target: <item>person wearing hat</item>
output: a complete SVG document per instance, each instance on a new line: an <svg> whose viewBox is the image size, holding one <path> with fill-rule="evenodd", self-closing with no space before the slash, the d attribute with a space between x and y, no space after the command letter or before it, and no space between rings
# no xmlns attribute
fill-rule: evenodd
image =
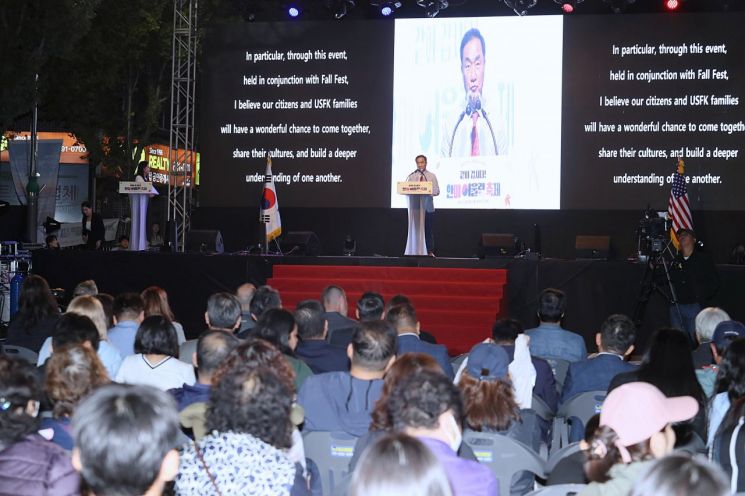
<svg viewBox="0 0 745 496"><path fill-rule="evenodd" d="M691 396L667 397L653 385L641 382L632 382L620 386L609 393L602 406L599 427L589 441L588 458L585 468L588 479L592 482L580 492L579 496L601 496L627 495L636 481L649 467L654 459L662 458L673 450L676 439L671 424L691 419L698 413L699 403Z"/></svg>
<svg viewBox="0 0 745 496"><path fill-rule="evenodd" d="M541 441L541 431L536 414L531 410L521 410L516 400L509 372L510 359L507 353L501 346L490 343L479 343L470 351L467 364L457 383L463 397L465 427L477 432L491 432L503 434L522 443L538 452ZM524 494L532 489L534 478L529 472L522 472L518 478L513 480L511 487L511 494Z"/></svg>
<svg viewBox="0 0 745 496"><path fill-rule="evenodd" d="M695 332L695 318L704 307L710 306L719 289L719 279L715 264L710 256L706 253L697 249L697 240L693 229L681 228L676 233L680 246L670 272L671 281L675 290L677 305L670 305L670 316L671 326L686 331L694 348L696 341Z"/></svg>

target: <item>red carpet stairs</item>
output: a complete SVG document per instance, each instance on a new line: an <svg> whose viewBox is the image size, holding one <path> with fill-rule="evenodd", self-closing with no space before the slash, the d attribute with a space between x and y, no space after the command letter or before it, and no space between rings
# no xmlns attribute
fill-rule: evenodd
<svg viewBox="0 0 745 496"><path fill-rule="evenodd" d="M507 271L503 269L471 269L394 267L275 265L273 269L273 277L266 282L280 291L285 308L291 309L302 299L319 299L325 285L334 284L345 289L349 303L349 317L354 319L355 303L364 291L380 292L386 300L399 293L409 297L415 306L422 329L435 335L438 342L446 345L453 356L466 352L476 343L489 336L496 316L507 315L504 294L507 278Z"/></svg>

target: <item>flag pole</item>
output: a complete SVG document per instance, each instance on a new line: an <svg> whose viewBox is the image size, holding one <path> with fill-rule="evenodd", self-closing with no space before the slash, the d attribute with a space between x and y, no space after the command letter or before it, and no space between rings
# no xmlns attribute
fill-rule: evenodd
<svg viewBox="0 0 745 496"><path fill-rule="evenodd" d="M266 222L264 225L264 243L263 254L268 256L269 250L268 246L270 242L269 237L268 229L267 228L268 224ZM272 164L271 157L268 153L267 155L267 170L270 170ZM265 177L265 183L272 179L269 177Z"/></svg>

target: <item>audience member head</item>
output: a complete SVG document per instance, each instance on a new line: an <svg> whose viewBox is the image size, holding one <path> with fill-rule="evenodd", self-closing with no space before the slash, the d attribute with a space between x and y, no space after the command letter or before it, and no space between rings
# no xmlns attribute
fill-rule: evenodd
<svg viewBox="0 0 745 496"><path fill-rule="evenodd" d="M213 375L213 384L218 383L223 375L229 371L244 366L256 369L273 369L285 383L286 388L294 395L295 391L294 385L295 373L289 362L275 346L262 339L249 338L240 342L229 354Z"/></svg>
<svg viewBox="0 0 745 496"><path fill-rule="evenodd" d="M120 249L124 250L129 249L130 241L129 237L125 235L123 235L118 238L118 245Z"/></svg>
<svg viewBox="0 0 745 496"><path fill-rule="evenodd" d="M734 405L738 400L745 397L745 339L740 338L730 342L721 358L719 368L717 372L717 392L727 392L731 403Z"/></svg>
<svg viewBox="0 0 745 496"><path fill-rule="evenodd" d="M385 312L387 316L388 311L394 307L401 305L407 304L413 306L412 302L406 295L400 294L396 294L389 299L386 303L385 308Z"/></svg>
<svg viewBox="0 0 745 496"><path fill-rule="evenodd" d="M499 319L492 325L492 339L496 344L503 345L513 345L519 334L523 333L523 326L518 320L509 318L502 318L504 319Z"/></svg>
<svg viewBox="0 0 745 496"><path fill-rule="evenodd" d="M279 371L269 367L255 367L246 362L234 361L231 367L226 367L213 385L207 411L206 423L208 431L247 433L279 449L289 448L291 444L291 435L293 427L290 420L290 411L294 394L293 389Z"/></svg>
<svg viewBox="0 0 745 496"><path fill-rule="evenodd" d="M438 362L430 355L423 353L406 353L398 357L385 374L383 386L381 390L381 394L375 405L372 415L372 421L370 427L370 431L375 431L388 430L392 428L392 420L389 416L387 408L387 402L393 388L402 380L407 377L418 374L423 371L427 371L435 373L443 373L442 369Z"/></svg>
<svg viewBox="0 0 745 496"><path fill-rule="evenodd" d="M322 314L325 312L324 308L320 301L313 299L306 299L298 302L295 307L295 311L306 308L309 308Z"/></svg>
<svg viewBox="0 0 745 496"><path fill-rule="evenodd" d="M144 319L140 325L135 336L134 349L135 353L147 355L161 355L173 357L177 357L179 353L179 348L177 334L171 322L165 317L161 315L154 315Z"/></svg>
<svg viewBox="0 0 745 496"><path fill-rule="evenodd" d="M242 313L250 312L250 307L251 301L256 291L255 285L250 283L244 283L237 288L235 296L239 301Z"/></svg>
<svg viewBox="0 0 745 496"><path fill-rule="evenodd" d="M53 416L58 418L71 416L77 404L95 389L100 386L109 382L109 378L105 368L95 352L87 347L79 345L69 345L55 350L46 363L44 389L53 406Z"/></svg>
<svg viewBox="0 0 745 496"><path fill-rule="evenodd" d="M613 314L606 319L601 326L601 330L596 336L596 341L599 351L604 352L612 353L623 356L628 356L633 352L636 335L636 326L630 318L621 314Z"/></svg>
<svg viewBox="0 0 745 496"><path fill-rule="evenodd" d="M178 413L173 399L169 394L151 387L111 384L99 388L81 402L76 409L72 420L75 443L72 460L73 464L92 491L99 495L155 495L161 493L166 482L174 479L179 469L179 456L176 448L179 441L180 427Z"/></svg>
<svg viewBox="0 0 745 496"><path fill-rule="evenodd" d="M106 321L107 329L113 328L114 324L114 315L113 311L114 301L114 297L109 294L103 293L98 293L95 297L102 305L106 317Z"/></svg>
<svg viewBox="0 0 745 496"><path fill-rule="evenodd" d="M691 457L688 453L679 452L670 454L654 462L639 480L635 484L629 496L675 496L690 495L727 496L731 494L728 482L720 467L699 456Z"/></svg>
<svg viewBox="0 0 745 496"><path fill-rule="evenodd" d="M540 321L548 323L558 323L564 315L566 306L566 297L564 292L560 290L552 288L547 288L542 291L539 296L538 307L538 311L537 313Z"/></svg>
<svg viewBox="0 0 745 496"><path fill-rule="evenodd" d="M393 494L404 494L408 496L449 496L453 494L447 477L441 464L431 451L419 440L401 433L391 433L377 440L364 451L353 474L349 492L350 496L385 496Z"/></svg>
<svg viewBox="0 0 745 496"><path fill-rule="evenodd" d="M396 330L399 335L407 333L413 333L418 335L420 330L420 324L417 319L417 315L413 306L409 304L405 303L393 307L388 311L385 318Z"/></svg>
<svg viewBox="0 0 745 496"><path fill-rule="evenodd" d="M711 348L716 362L719 363L726 349L732 341L745 337L745 325L738 321L730 320L726 320L717 324L711 339Z"/></svg>
<svg viewBox="0 0 745 496"><path fill-rule="evenodd" d="M20 290L18 312L15 318L22 319L24 329L28 331L32 329L41 321L46 318L50 317L59 313L59 308L56 300L52 294L47 282L43 277L32 274L25 278Z"/></svg>
<svg viewBox="0 0 745 496"><path fill-rule="evenodd" d="M225 292L219 292L211 295L208 299L205 317L206 322L210 329L215 329L233 331L240 326L241 318L241 308L238 299L232 294Z"/></svg>
<svg viewBox="0 0 745 496"><path fill-rule="evenodd" d="M162 315L171 321L175 321L175 317L170 307L167 293L164 289L157 286L151 286L142 291L141 296L144 306L144 316L147 317L154 315Z"/></svg>
<svg viewBox="0 0 745 496"><path fill-rule="evenodd" d="M321 296L321 301L326 312L337 312L344 316L347 316L348 310L348 304L346 294L343 288L333 285L325 287Z"/></svg>
<svg viewBox="0 0 745 496"><path fill-rule="evenodd" d="M255 328L251 330L251 336L263 339L269 342L278 348L283 353L289 355L293 355L298 342L298 331L293 314L286 310L279 308L276 308L266 311L257 323Z"/></svg>
<svg viewBox="0 0 745 496"><path fill-rule="evenodd" d="M52 234L45 237L45 247L48 249L55 249L55 250L60 248L59 241L57 236Z"/></svg>
<svg viewBox="0 0 745 496"><path fill-rule="evenodd" d="M363 379L381 378L395 360L396 346L396 331L388 322L378 320L362 322L356 327L352 337L352 341L346 350L351 362L350 374L354 376Z"/></svg>
<svg viewBox="0 0 745 496"><path fill-rule="evenodd" d="M381 320L383 317L385 306L384 299L380 294L372 292L365 292L360 298L357 303L357 308L356 312L359 322Z"/></svg>
<svg viewBox="0 0 745 496"><path fill-rule="evenodd" d="M720 322L730 320L729 315L723 309L716 307L707 307L700 311L695 318L695 330L697 339L699 343L711 342L715 328Z"/></svg>
<svg viewBox="0 0 745 496"><path fill-rule="evenodd" d="M240 344L240 340L236 336L220 331L207 331L199 337L197 344L197 350L195 354L195 364L198 374L200 383L206 384L210 384L214 373L228 356L232 350Z"/></svg>
<svg viewBox="0 0 745 496"><path fill-rule="evenodd" d="M101 340L107 340L107 320L103 306L99 300L93 296L84 295L74 298L67 307L67 313L72 313L88 317L93 322L97 329Z"/></svg>
<svg viewBox="0 0 745 496"><path fill-rule="evenodd" d="M52 350L75 344L88 346L95 351L98 350L100 339L99 332L94 322L89 318L83 315L68 312L60 317L55 326L52 337Z"/></svg>
<svg viewBox="0 0 745 496"><path fill-rule="evenodd" d="M690 395L697 399L702 406L705 402L705 395L696 377L688 337L678 329L672 328L660 328L654 332L650 340L648 348L638 372L639 380L652 384L669 397Z"/></svg>
<svg viewBox="0 0 745 496"><path fill-rule="evenodd" d="M72 294L73 298L86 295L89 296L95 296L98 292L98 288L94 280L90 279L78 283L74 289Z"/></svg>
<svg viewBox="0 0 745 496"><path fill-rule="evenodd" d="M144 318L144 303L140 295L132 292L117 295L114 299L113 311L115 323L118 323L124 321L132 321L139 324Z"/></svg>
<svg viewBox="0 0 745 496"><path fill-rule="evenodd" d="M600 417L600 426L589 441L590 446L585 470L589 480L597 482L604 482L610 479L608 473L613 465L620 463L629 464L634 462L663 457L671 451L675 443L675 435L671 423L686 421L694 417L699 409L698 401L691 396L667 397L657 387L645 382L632 382L620 386L609 393L604 402Z"/></svg>
<svg viewBox="0 0 745 496"><path fill-rule="evenodd" d="M266 285L262 285L257 288L251 300L250 307L250 312L255 320L258 321L266 311L277 308L282 308L282 304L279 292L270 286Z"/></svg>
<svg viewBox="0 0 745 496"><path fill-rule="evenodd" d="M318 302L314 300L306 300L308 303L301 302L297 307L294 316L297 325L299 338L304 341L311 340L321 340L325 339L328 329L328 324L325 318L322 305Z"/></svg>
<svg viewBox="0 0 745 496"><path fill-rule="evenodd" d="M515 421L520 421L519 408L516 402L509 376L508 368L510 361L508 355L502 347L494 344L480 343L475 346L468 355L467 365L460 378L458 386L462 394L464 410L464 418L466 426L476 431L504 431Z"/></svg>
<svg viewBox="0 0 745 496"><path fill-rule="evenodd" d="M415 436L424 436L434 438L447 443L453 451L457 451L462 441L461 430L461 423L463 408L459 390L444 374L422 371L421 373L405 378L395 386L388 400L388 410L393 423L393 430Z"/></svg>
<svg viewBox="0 0 745 496"><path fill-rule="evenodd" d="M38 430L39 426L38 412L41 395L41 390L35 368L24 360L0 354L0 452Z"/></svg>

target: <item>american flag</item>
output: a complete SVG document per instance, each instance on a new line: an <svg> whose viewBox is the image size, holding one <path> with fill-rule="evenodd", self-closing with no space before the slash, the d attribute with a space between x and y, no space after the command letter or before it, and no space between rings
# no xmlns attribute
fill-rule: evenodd
<svg viewBox="0 0 745 496"><path fill-rule="evenodd" d="M677 170L675 174L669 199L668 210L668 217L672 222L672 230L674 242L678 240L675 234L680 228L693 229L692 219L684 173L684 164L682 160L679 160Z"/></svg>

